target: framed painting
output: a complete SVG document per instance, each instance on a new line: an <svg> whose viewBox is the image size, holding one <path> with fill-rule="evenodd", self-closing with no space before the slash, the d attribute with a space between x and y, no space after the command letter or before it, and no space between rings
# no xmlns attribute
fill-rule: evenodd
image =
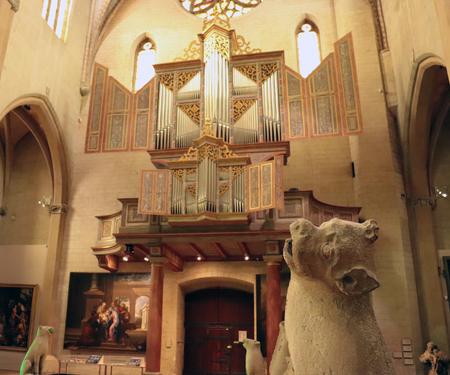
<svg viewBox="0 0 450 375"><path fill-rule="evenodd" d="M66 325L64 343L64 348L76 351L85 349L89 350L104 351L145 352L148 317L150 284L150 273L118 273L114 274L104 273L71 273L69 287L69 297L66 318Z"/></svg>
<svg viewBox="0 0 450 375"><path fill-rule="evenodd" d="M33 337L35 308L38 289L38 285L4 284L0 284L0 350L7 350L26 351L30 344Z"/></svg>

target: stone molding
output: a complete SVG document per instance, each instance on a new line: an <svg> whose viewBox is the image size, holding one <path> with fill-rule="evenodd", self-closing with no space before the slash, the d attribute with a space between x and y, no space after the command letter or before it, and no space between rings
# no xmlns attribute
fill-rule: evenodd
<svg viewBox="0 0 450 375"><path fill-rule="evenodd" d="M7 0L11 6L11 8L14 12L18 12L20 7L20 0Z"/></svg>

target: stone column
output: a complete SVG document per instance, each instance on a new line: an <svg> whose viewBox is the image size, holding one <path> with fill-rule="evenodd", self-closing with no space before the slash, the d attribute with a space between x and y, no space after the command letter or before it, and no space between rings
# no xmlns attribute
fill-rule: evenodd
<svg viewBox="0 0 450 375"><path fill-rule="evenodd" d="M148 316L148 326L146 352L146 373L156 374L160 373L161 352L162 334L162 319L163 297L164 271L164 258L158 258L151 258L151 274L150 297L150 302Z"/></svg>
<svg viewBox="0 0 450 375"><path fill-rule="evenodd" d="M280 276L282 257L278 255L276 256L269 256L263 257L267 265L266 296L266 338L267 360L267 368L269 368L273 352L274 351L279 331L279 324L282 320L281 305L281 295Z"/></svg>
<svg viewBox="0 0 450 375"><path fill-rule="evenodd" d="M9 0L7 1L0 1L0 78L2 73L3 68L3 64L8 44L10 31L11 29L14 14L19 10L20 0Z"/></svg>

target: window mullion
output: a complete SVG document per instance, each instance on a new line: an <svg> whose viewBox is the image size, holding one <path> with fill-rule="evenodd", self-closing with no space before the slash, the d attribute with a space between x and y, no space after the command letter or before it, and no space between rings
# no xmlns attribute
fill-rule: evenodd
<svg viewBox="0 0 450 375"><path fill-rule="evenodd" d="M55 32L56 30L59 17L59 13L62 1L67 1L65 0L56 0L58 5L57 6L55 14L55 18L54 20L53 27L52 27Z"/></svg>

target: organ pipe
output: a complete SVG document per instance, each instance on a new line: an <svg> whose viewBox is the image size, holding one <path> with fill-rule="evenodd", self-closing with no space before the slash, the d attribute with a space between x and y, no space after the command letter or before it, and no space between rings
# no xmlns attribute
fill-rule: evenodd
<svg viewBox="0 0 450 375"><path fill-rule="evenodd" d="M281 140L280 106L279 101L279 74L277 70L268 78L263 82L262 87L263 115L263 137L265 142L276 142Z"/></svg>

